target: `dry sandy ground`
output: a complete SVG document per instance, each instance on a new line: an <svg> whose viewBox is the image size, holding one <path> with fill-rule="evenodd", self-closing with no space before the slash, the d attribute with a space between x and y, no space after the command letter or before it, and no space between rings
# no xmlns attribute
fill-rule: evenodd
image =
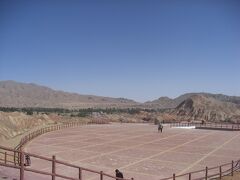
<svg viewBox="0 0 240 180"><path fill-rule="evenodd" d="M164 127L163 133L157 133L157 126L146 124L109 124L107 125L92 125L75 128L65 129L60 131L50 132L35 139L28 144L25 149L28 152L39 154L49 157L55 155L57 159L72 163L79 166L88 168L99 171L102 170L107 173L114 175L114 170L117 168L123 172L125 178L129 178L133 177L137 180L158 180L162 178L170 176L174 173L180 174L195 170L203 169L207 166L211 167L230 162L240 157L240 153L239 149L240 143L240 132L200 130L192 129L183 129ZM51 172L51 163L32 158L32 168L48 172ZM77 178L78 177L77 170L66 166L58 165L56 173ZM26 173L26 180L43 180L52 178L49 176L45 176L35 175L31 173ZM99 179L99 175L83 171L83 176L84 180L95 180ZM7 171L8 176L17 177L18 172L14 170ZM6 174L5 168L0 167L0 174ZM192 177L202 176L203 174L197 174ZM104 178L104 180L108 180L110 178Z"/></svg>

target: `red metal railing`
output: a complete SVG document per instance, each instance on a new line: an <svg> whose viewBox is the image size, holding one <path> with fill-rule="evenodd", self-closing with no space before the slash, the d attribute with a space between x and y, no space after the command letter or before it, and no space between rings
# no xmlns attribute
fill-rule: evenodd
<svg viewBox="0 0 240 180"><path fill-rule="evenodd" d="M63 161L57 160L55 156L52 156L52 158L49 158L42 156L30 153L26 153L26 152L0 146L1 155L0 156L0 166L4 166L12 168L20 169L20 180L24 180L24 172L31 172L47 176L51 176L53 180L57 177L60 177L64 179L75 180L83 180L82 176L84 172L89 172L98 175L100 180L104 180L104 177L108 177L112 179L119 179L102 171L97 171L77 166ZM223 164L219 166L202 169L197 171L189 172L184 174L178 175L174 174L170 177L161 179L159 180L183 180L181 179L188 180L204 180L216 178L221 178L224 176L231 175L232 177L234 172L240 170L240 160L235 161L231 161L230 163ZM47 160L51 165L51 172L40 170L35 169L24 166L24 159L25 155L29 155L32 159L34 158L42 160L46 162ZM77 177L68 176L58 173L62 171L56 171L56 167L61 165L72 168L78 171ZM20 155L20 159L19 164L14 162L13 157L16 153ZM121 179L124 180L131 180L129 179ZM130 179L133 180L133 178Z"/></svg>
<svg viewBox="0 0 240 180"><path fill-rule="evenodd" d="M223 164L219 166L209 168L207 167L204 169L196 171L190 172L183 174L179 175L173 174L173 176L167 178L159 179L162 180L176 180L180 179L189 180L205 180L209 179L220 178L220 179L224 176L231 175L232 177L234 172L239 170L240 168L240 160L236 160L238 161L232 161L229 163Z"/></svg>
<svg viewBox="0 0 240 180"><path fill-rule="evenodd" d="M2 166L19 169L20 173L20 180L24 180L24 176L25 172L30 172L47 176L51 176L53 180L57 177L70 180L83 180L82 175L86 172L94 174L99 176L99 180L104 180L104 177L106 177L116 180L114 179L129 180L134 180L133 178L129 179L116 178L116 177L103 172L104 171L97 171L85 168L62 161L58 160L57 160L55 156L52 156L52 158L49 158L42 156L30 153L27 153L21 150L17 150L0 146L0 150L2 155L4 155L4 158L0 158L0 166ZM27 154L28 155L33 159L34 158L42 160L46 162L47 161L51 163L51 172L46 171L42 170L38 170L33 168L31 168L24 166L24 158ZM77 170L78 172L78 176L76 177L69 176L61 174L61 171L56 171L56 170L59 165L63 165L69 168L69 167ZM14 162L15 161L11 158L16 154L20 155L19 159L19 164Z"/></svg>
<svg viewBox="0 0 240 180"><path fill-rule="evenodd" d="M59 177L64 179L75 180L82 180L82 175L84 171L96 174L100 175L99 176L100 180L103 180L104 177L108 177L114 179L120 179L122 178L117 178L114 176L107 174L102 171L98 172L93 170L77 166L63 161L57 160L55 156L52 156L52 158L49 158L30 153L25 153L27 152L22 151L23 146L28 142L34 138L42 134L49 132L63 129L71 127L75 127L87 124L106 124L106 121L102 120L90 120L92 121L84 122L74 122L56 125L51 126L38 129L26 135L21 139L19 144L13 149L0 146L0 165L8 167L15 168L20 170L20 180L24 180L24 172L27 171L52 177L52 180L55 180L55 177ZM34 158L50 162L51 163L52 171L50 172L38 170L24 166L24 159L25 155L29 155L32 159ZM71 177L56 173L56 169L57 165L62 165L73 168L78 170L78 177ZM124 180L131 180L129 179L121 179ZM133 180L133 178L130 179Z"/></svg>
<svg viewBox="0 0 240 180"><path fill-rule="evenodd" d="M20 148L26 144L28 142L34 138L45 133L49 132L63 129L71 127L75 127L87 124L106 124L107 122L103 120L90 120L92 121L84 122L75 122L60 124L50 126L38 129L26 135L22 138L21 138L20 142L15 148L15 150L20 150Z"/></svg>

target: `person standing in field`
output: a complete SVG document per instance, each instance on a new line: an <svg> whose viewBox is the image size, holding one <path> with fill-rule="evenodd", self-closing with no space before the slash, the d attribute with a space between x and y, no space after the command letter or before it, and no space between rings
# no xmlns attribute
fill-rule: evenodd
<svg viewBox="0 0 240 180"><path fill-rule="evenodd" d="M24 166L30 166L31 164L31 160L29 155L27 153L25 157L25 162Z"/></svg>
<svg viewBox="0 0 240 180"><path fill-rule="evenodd" d="M161 123L159 123L158 128L158 133L160 131L162 134L163 127Z"/></svg>

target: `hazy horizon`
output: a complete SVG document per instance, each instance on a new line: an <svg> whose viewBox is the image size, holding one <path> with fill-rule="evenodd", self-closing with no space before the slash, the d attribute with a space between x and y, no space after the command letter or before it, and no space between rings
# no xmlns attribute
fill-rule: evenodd
<svg viewBox="0 0 240 180"><path fill-rule="evenodd" d="M0 7L0 80L11 80L28 83L33 83L46 86L53 89L91 95L126 98L141 102L157 99L162 96L174 98L185 93L202 92L240 96L239 70L240 64L240 1L235 0L203 1L159 1L155 0L131 1L78 1L74 0L70 1L61 0L57 1L49 1L45 0L37 1L15 1L1 0Z"/></svg>
<svg viewBox="0 0 240 180"><path fill-rule="evenodd" d="M143 103L149 101L151 101L156 100L162 97L167 97L171 99L173 99L185 94L190 93L204 93L217 94L221 94L229 96L233 96L235 95L227 94L220 93L204 92L199 92L195 91L197 92L185 92L176 96L172 97L171 97L167 95L161 95L153 99L148 99L145 101L140 101L133 99L121 96L115 96L117 97L109 96L105 96L104 97L121 98L125 98L136 101L136 102ZM49 86L47 86L43 84L37 84L33 82L20 82L13 80L0 80L0 84L2 82L7 82L7 81L20 83L33 84L39 86L47 87L53 90L57 91L61 91L71 93L76 93L80 95L89 95L98 96L102 96L104 95L98 94L85 94L77 92L70 91L66 91L62 89L56 89Z"/></svg>

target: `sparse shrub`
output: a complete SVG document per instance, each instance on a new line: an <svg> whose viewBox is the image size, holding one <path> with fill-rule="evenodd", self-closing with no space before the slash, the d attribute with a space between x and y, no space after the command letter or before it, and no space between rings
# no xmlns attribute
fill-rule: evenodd
<svg viewBox="0 0 240 180"><path fill-rule="evenodd" d="M26 110L26 114L29 115L33 115L33 111L28 110L27 112Z"/></svg>

